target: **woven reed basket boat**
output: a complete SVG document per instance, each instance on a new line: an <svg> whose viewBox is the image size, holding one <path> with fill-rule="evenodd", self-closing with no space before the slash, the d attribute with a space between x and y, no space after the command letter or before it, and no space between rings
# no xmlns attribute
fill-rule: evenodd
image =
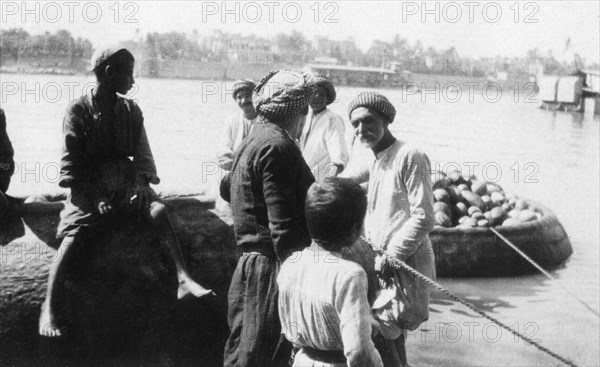
<svg viewBox="0 0 600 367"><path fill-rule="evenodd" d="M488 228L483 227L467 228L451 228L435 227L429 235L434 249L436 264L437 277L482 277L513 276L538 271L512 248ZM542 214L542 218L512 226L500 226L494 228L513 244L545 269L553 269L564 263L573 252L570 241L563 227L553 212L548 208L538 203L531 201L527 201L530 208Z"/></svg>

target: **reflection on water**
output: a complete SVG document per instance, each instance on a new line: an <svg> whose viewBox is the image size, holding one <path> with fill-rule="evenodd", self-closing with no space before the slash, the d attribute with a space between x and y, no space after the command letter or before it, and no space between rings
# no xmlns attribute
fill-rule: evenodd
<svg viewBox="0 0 600 367"><path fill-rule="evenodd" d="M472 103L466 94L456 102L436 101L436 95L409 95L399 90L383 90L399 111L391 128L397 137L420 146L430 157L433 167L443 169L455 164L467 171L471 166L478 177L498 181L506 190L543 203L554 211L570 236L575 253L564 267L553 272L573 292L597 309L599 302L599 135L600 117L584 114L539 110L534 103L516 103L512 93L495 103L487 102L476 93ZM210 191L221 175L216 171L215 155L223 122L238 111L230 95L231 83L172 80L136 79L139 86L134 97L140 104L162 182L158 190L164 192L197 193ZM550 281L538 275L515 278L473 279L440 279L440 283L454 293L509 324L536 323L536 335L546 346L582 364L599 365L598 348L598 320ZM2 95L2 104L8 119L8 129L16 150L17 171L10 191L17 195L57 191L57 167L60 156L62 116L69 100L69 83L76 83L73 92L82 91L77 86L92 82L89 77L65 76L1 75L2 83L16 83L21 91L15 95ZM556 362L523 343L516 343L508 335L493 343L486 339L448 341L443 338L433 341L417 333L408 337L409 359L413 365L548 365ZM433 294L431 319L423 329L436 330L436 323L456 322L460 326L477 318L474 313L439 294ZM347 104L362 88L340 88L338 100L329 107L347 119ZM63 86L61 98L41 95L37 103L34 94L23 95L22 89L34 90L37 82L41 93L44 86L53 83Z"/></svg>

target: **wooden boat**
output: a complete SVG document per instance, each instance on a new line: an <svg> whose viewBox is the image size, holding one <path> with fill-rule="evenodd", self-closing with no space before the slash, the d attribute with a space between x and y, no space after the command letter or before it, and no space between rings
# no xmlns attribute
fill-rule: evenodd
<svg viewBox="0 0 600 367"><path fill-rule="evenodd" d="M482 227L464 229L436 227L430 234L435 256L437 277L485 277L512 276L535 272L538 271L513 249L488 228ZM542 214L541 219L523 223L515 226L495 227L495 229L542 267L546 269L553 269L564 263L573 252L571 244L564 229L553 212L541 204L529 201L530 208Z"/></svg>

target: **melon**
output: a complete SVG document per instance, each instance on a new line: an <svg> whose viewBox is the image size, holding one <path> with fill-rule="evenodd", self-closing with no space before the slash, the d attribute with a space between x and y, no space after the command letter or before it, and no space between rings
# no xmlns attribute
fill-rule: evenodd
<svg viewBox="0 0 600 367"><path fill-rule="evenodd" d="M467 220L471 219L470 216L464 216L462 217L458 220L459 225L460 224L461 224L465 222Z"/></svg>
<svg viewBox="0 0 600 367"><path fill-rule="evenodd" d="M458 202L454 207L454 213L453 213L455 218L460 218L468 215L468 210L467 205L461 202Z"/></svg>
<svg viewBox="0 0 600 367"><path fill-rule="evenodd" d="M472 228L477 227L477 222L475 219L468 217L459 225L461 226L469 228Z"/></svg>
<svg viewBox="0 0 600 367"><path fill-rule="evenodd" d="M461 193L463 197L470 206L477 206L483 213L486 209L486 205L483 201L480 196L470 191L464 190Z"/></svg>
<svg viewBox="0 0 600 367"><path fill-rule="evenodd" d="M508 218L502 222L502 226L515 226L521 224L521 223L518 219L514 218Z"/></svg>
<svg viewBox="0 0 600 367"><path fill-rule="evenodd" d="M475 213L477 212L482 213L481 209L479 207L475 206L472 206L468 208L468 215L471 216Z"/></svg>
<svg viewBox="0 0 600 367"><path fill-rule="evenodd" d="M450 201L450 204L453 205L459 202L463 201L463 199L462 195L460 191L456 186L452 185L451 185L446 188L446 192L448 193Z"/></svg>
<svg viewBox="0 0 600 367"><path fill-rule="evenodd" d="M486 186L488 194L490 194L494 192L503 192L503 189L497 184L490 182L486 182Z"/></svg>
<svg viewBox="0 0 600 367"><path fill-rule="evenodd" d="M504 222L505 219L507 219L508 215L505 210L500 207L495 207L490 211L490 215L489 219L490 225L494 226L499 225Z"/></svg>
<svg viewBox="0 0 600 367"><path fill-rule="evenodd" d="M481 196L482 201L484 202L486 206L486 210L490 210L493 206L493 204L489 195L485 195Z"/></svg>
<svg viewBox="0 0 600 367"><path fill-rule="evenodd" d="M488 192L487 189L486 183L479 181L473 181L471 187L471 191L480 196L487 195Z"/></svg>
<svg viewBox="0 0 600 367"><path fill-rule="evenodd" d="M495 207L496 206L500 206L504 203L506 199L505 197L502 193L498 192L493 192L490 196L491 199Z"/></svg>
<svg viewBox="0 0 600 367"><path fill-rule="evenodd" d="M447 204L451 203L450 202L450 197L446 191L447 190L441 189L437 189L433 191L434 200L437 202L443 202Z"/></svg>
<svg viewBox="0 0 600 367"><path fill-rule="evenodd" d="M526 222L530 221L537 220L537 215L536 217L535 212L529 209L528 209L521 211L519 216L518 219L522 222Z"/></svg>
<svg viewBox="0 0 600 367"><path fill-rule="evenodd" d="M477 223L478 227L488 227L489 225L489 221L486 219L481 219L480 221L479 219Z"/></svg>
<svg viewBox="0 0 600 367"><path fill-rule="evenodd" d="M452 223L451 220L444 212L438 211L439 212L435 212L435 224L446 228L451 227Z"/></svg>
<svg viewBox="0 0 600 367"><path fill-rule="evenodd" d="M448 205L445 203L441 201L437 201L439 202L435 202L433 208L435 213L436 212L442 212L446 214L450 219L452 218L452 214L450 209Z"/></svg>
<svg viewBox="0 0 600 367"><path fill-rule="evenodd" d="M522 199L517 199L515 202L515 208L520 210L524 210L528 208L528 205L526 201Z"/></svg>
<svg viewBox="0 0 600 367"><path fill-rule="evenodd" d="M477 221L481 220L485 220L486 219L483 213L479 212L474 212L471 216L471 218L475 219Z"/></svg>
<svg viewBox="0 0 600 367"><path fill-rule="evenodd" d="M513 209L509 211L508 214L509 217L512 218L518 219L520 215L521 211L517 209Z"/></svg>

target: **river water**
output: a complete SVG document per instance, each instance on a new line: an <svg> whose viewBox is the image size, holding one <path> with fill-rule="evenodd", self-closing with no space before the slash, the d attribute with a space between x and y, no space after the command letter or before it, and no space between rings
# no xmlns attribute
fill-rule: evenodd
<svg viewBox="0 0 600 367"><path fill-rule="evenodd" d="M433 166L446 171L456 165L464 171L471 169L478 177L499 182L506 191L539 201L554 210L570 237L575 252L564 267L552 272L561 282L595 309L599 309L599 145L600 119L590 113L581 114L540 110L528 90L504 89L499 96L496 89L471 90L464 88L419 94L398 90L381 90L397 107L397 118L390 128L398 138L418 145L429 155ZM215 170L215 155L223 122L238 111L230 95L232 83L204 81L140 79L130 95L137 100L144 114L146 127L162 182L156 190L163 193L199 193L214 194L214 184L220 175ZM542 345L580 365L600 366L599 345L599 319L541 274L511 278L477 279L439 279L442 285L502 321L539 341ZM19 196L35 193L57 192L57 169L60 156L62 119L67 103L92 85L92 77L76 76L1 75L2 105L8 118L8 130L14 146L17 169L9 193ZM440 294L435 294L431 307L431 318L419 331L410 333L406 341L411 365L537 366L558 365L557 361ZM336 102L329 107L347 119L346 106L361 88L340 88Z"/></svg>

